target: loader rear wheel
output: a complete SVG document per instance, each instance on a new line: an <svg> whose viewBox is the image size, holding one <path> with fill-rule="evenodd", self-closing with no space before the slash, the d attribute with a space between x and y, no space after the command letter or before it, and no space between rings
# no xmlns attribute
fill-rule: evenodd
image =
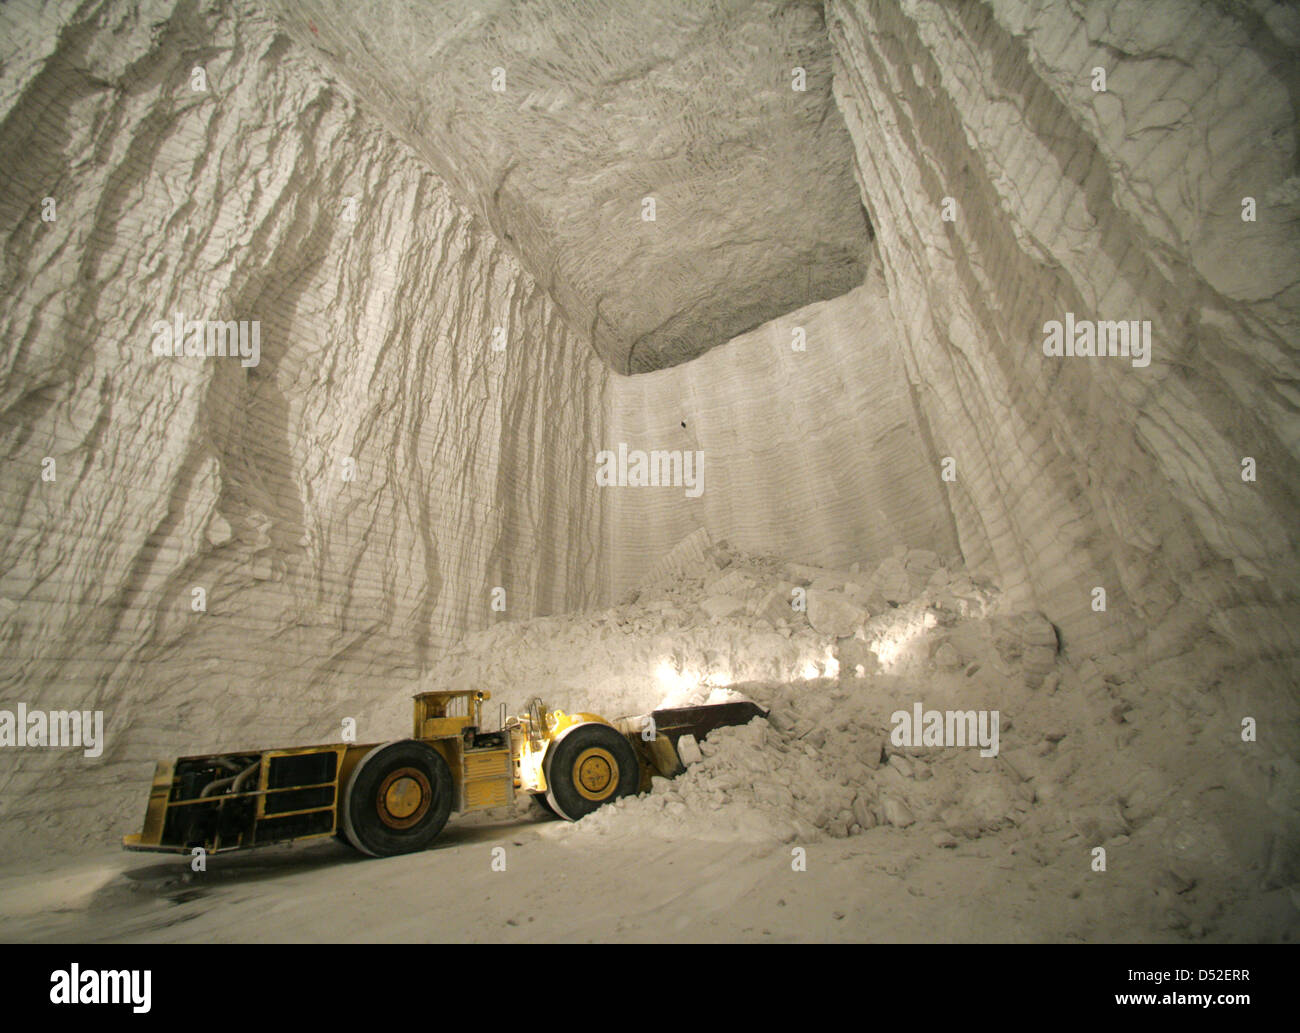
<svg viewBox="0 0 1300 1033"><path fill-rule="evenodd" d="M547 801L558 816L574 822L612 800L637 792L640 779L639 765L634 749L623 735L608 725L591 722L577 726L551 747L546 758Z"/></svg>
<svg viewBox="0 0 1300 1033"><path fill-rule="evenodd" d="M349 843L361 852L374 856L389 856L425 849L442 830L451 811L454 789L451 773L444 759L436 750L421 742L406 740L375 747L357 765L343 795L340 824Z"/></svg>

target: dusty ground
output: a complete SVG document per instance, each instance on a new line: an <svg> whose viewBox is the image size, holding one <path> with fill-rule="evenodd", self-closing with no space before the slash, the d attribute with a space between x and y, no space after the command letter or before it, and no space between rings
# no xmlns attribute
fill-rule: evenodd
<svg viewBox="0 0 1300 1033"><path fill-rule="evenodd" d="M806 846L807 871L792 871L790 846L652 838L636 841L586 834L576 825L527 816L517 822L454 822L427 853L368 861L334 841L210 858L207 873L191 873L185 859L111 852L51 871L0 873L0 940L30 942L361 942L414 941L893 942L1184 941L1194 937L1190 930L1161 928L1164 906L1177 892L1149 886L1149 853L1139 841L1108 874L1092 874L1078 859L1040 867L1015 831L947 849L934 848L920 835L883 826L845 840L827 840ZM1296 904L1283 889L1228 907L1214 907L1214 886L1191 891L1191 907L1206 905L1220 916L1201 936L1219 942L1294 939ZM506 871L492 870L494 847L505 848Z"/></svg>

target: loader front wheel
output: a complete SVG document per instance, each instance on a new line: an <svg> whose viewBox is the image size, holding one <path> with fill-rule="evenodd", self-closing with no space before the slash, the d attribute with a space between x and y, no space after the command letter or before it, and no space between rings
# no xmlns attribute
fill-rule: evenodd
<svg viewBox="0 0 1300 1033"><path fill-rule="evenodd" d="M553 817L558 817L556 813L548 800L545 792L532 793L532 798L545 813Z"/></svg>
<svg viewBox="0 0 1300 1033"><path fill-rule="evenodd" d="M358 850L372 856L391 856L425 849L442 830L451 812L454 788L451 773L445 761L437 751L422 742L406 740L375 747L358 764L344 792L341 805L340 824L348 842Z"/></svg>
<svg viewBox="0 0 1300 1033"><path fill-rule="evenodd" d="M546 758L547 801L558 816L574 822L612 800L636 793L640 780L639 764L634 749L623 735L608 725L592 722L577 726L551 747Z"/></svg>

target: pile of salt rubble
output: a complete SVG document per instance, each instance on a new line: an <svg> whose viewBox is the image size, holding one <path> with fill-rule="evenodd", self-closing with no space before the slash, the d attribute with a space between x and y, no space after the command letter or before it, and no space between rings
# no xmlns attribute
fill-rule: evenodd
<svg viewBox="0 0 1300 1033"><path fill-rule="evenodd" d="M769 709L769 717L743 727L718 729L694 749L690 739L682 750L688 772L675 780L656 779L649 796L624 800L583 820L579 828L597 834L612 831L700 838L814 841L823 834L842 839L881 826L930 826L932 840L941 847L1027 821L1037 797L1033 779L1050 783L1058 743L1066 737L1058 708L1037 704L1035 717L1058 726L1032 729L1034 752L1020 744L1013 715L1031 695L1052 699L1060 683L1055 629L1039 614L997 616L994 591L944 567L932 552L900 551L868 576L732 555L712 581L706 578L696 606L709 620L813 633L831 660L789 678L733 683L730 689ZM893 714L919 705L923 711L998 711L997 736L982 752L977 744L947 749L895 741ZM790 610L794 589L802 587L807 614Z"/></svg>
<svg viewBox="0 0 1300 1033"><path fill-rule="evenodd" d="M647 583L609 610L501 624L466 637L417 688L485 688L516 713L536 694L551 706L618 717L644 714L661 707L746 697L769 709L769 717L740 728L718 729L687 754L686 772L553 831L566 839L659 837L747 843L759 849L845 837L887 857L952 847L974 839L1028 879L1049 868L1074 895L1122 885L1120 909L1148 912L1144 921L1194 937L1232 917L1254 929L1278 908L1278 893L1294 892L1291 827L1257 818L1293 807L1293 779L1283 770L1267 773L1240 737L1239 708L1186 678L1058 653L1057 632L1041 614L1012 611L994 585L927 551L903 549L869 569L827 570L777 558L746 555L699 535L681 544ZM896 743L894 714L997 711L998 748ZM514 812L482 812L459 821L552 820L524 796ZM379 701L365 728L390 722L393 739L406 734L403 707ZM1099 845L1114 860L1114 883L1088 881Z"/></svg>
<svg viewBox="0 0 1300 1033"><path fill-rule="evenodd" d="M504 623L468 636L443 659L421 688L486 688L514 714L534 695L563 710L591 710L609 717L643 714L662 707L747 697L770 710L769 719L711 733L680 778L656 781L650 795L621 801L579 822L581 831L783 841L854 836L880 826L916 827L942 846L1011 826L1077 827L1083 835L1106 838L1124 831L1118 807L1061 806L1059 788L1080 765L1088 723L1072 694L1057 688L1075 674L1058 661L1056 632L1041 614L1001 614L996 588L945 564L933 552L901 549L869 572L854 567L839 571L741 553L723 544L698 545L693 554L608 611ZM998 711L996 755L976 744L950 748L894 743L891 714L922 710Z"/></svg>

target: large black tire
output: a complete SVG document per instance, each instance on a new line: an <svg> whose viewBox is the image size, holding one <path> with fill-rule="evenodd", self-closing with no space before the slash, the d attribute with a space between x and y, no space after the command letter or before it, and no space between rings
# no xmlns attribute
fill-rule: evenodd
<svg viewBox="0 0 1300 1033"><path fill-rule="evenodd" d="M444 827L452 809L454 786L450 770L441 755L429 745L411 740L404 740L373 748L356 766L344 792L340 810L340 824L349 843L364 854L381 857L423 850L434 840Z"/></svg>
<svg viewBox="0 0 1300 1033"><path fill-rule="evenodd" d="M548 804L558 816L570 821L576 821L612 800L637 793L640 779L639 763L634 749L623 735L610 726L594 722L579 725L548 749L545 765Z"/></svg>

